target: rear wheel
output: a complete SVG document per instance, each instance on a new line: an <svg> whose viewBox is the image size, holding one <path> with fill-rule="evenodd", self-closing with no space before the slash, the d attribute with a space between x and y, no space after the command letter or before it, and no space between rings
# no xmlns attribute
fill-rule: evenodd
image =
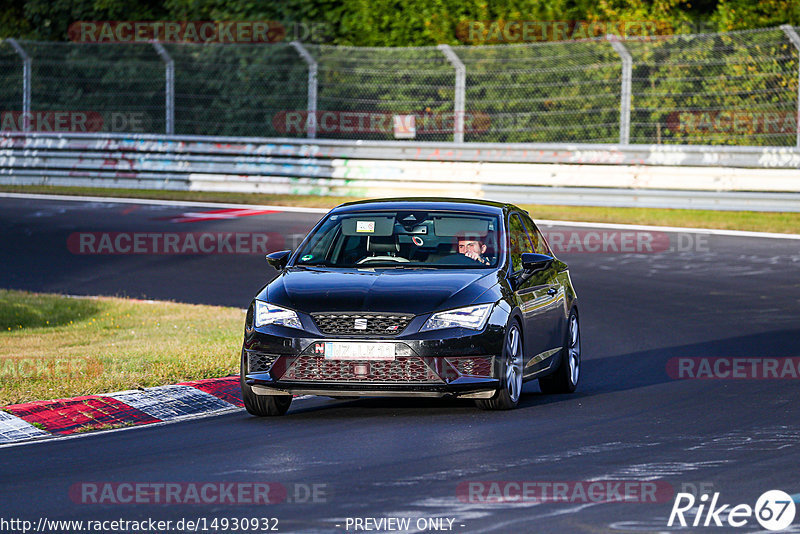
<svg viewBox="0 0 800 534"><path fill-rule="evenodd" d="M290 407L292 400L292 395L259 395L255 394L250 386L246 384L245 379L247 371L247 365L246 352L242 349L240 369L240 382L244 404L248 413L258 416L271 416L284 415Z"/></svg>
<svg viewBox="0 0 800 534"><path fill-rule="evenodd" d="M581 348L579 322L577 312L573 309L570 314L568 322L568 328L565 341L561 353L559 366L553 374L539 379L540 390L544 393L573 393L577 386L580 374L581 358Z"/></svg>
<svg viewBox="0 0 800 534"><path fill-rule="evenodd" d="M522 334L517 321L513 320L506 333L503 351L502 386L491 399L480 399L475 401L479 408L487 410L505 410L515 408L518 404L522 389L522 364L523 360L522 351Z"/></svg>

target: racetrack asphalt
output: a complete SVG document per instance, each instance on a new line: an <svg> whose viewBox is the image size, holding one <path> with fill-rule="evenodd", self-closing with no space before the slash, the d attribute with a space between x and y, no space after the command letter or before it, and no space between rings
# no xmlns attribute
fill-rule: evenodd
<svg viewBox="0 0 800 534"><path fill-rule="evenodd" d="M800 494L800 382L796 379L674 379L674 358L754 359L800 357L800 240L741 237L689 232L668 235L669 244L686 250L563 253L580 299L583 363L580 391L573 395L542 395L534 382L526 385L520 408L507 412L479 412L470 401L387 399L336 400L318 397L296 401L287 417L258 419L242 410L201 419L0 448L0 518L102 520L163 520L277 517L280 532L346 532L347 518L427 518L450 518L456 532L666 532L675 492L696 489L720 493L719 503L755 505L758 496L772 488ZM85 232L265 232L282 236L305 233L320 213L280 212L210 221L178 222L186 213L216 209L163 205L0 198L0 287L72 294L100 294L246 307L257 290L275 274L260 254L168 255L77 255L67 247L70 234ZM93 504L80 496L81 484L129 483L277 483L289 496L274 504L113 503ZM502 488L515 488L508 482L569 483L572 488L600 480L654 483L670 491L655 502L603 503L573 493L569 502L481 502L463 491L471 481L499 481ZM752 516L743 532L761 528ZM542 229L572 235L567 226ZM316 488L317 498L307 498L309 488Z"/></svg>

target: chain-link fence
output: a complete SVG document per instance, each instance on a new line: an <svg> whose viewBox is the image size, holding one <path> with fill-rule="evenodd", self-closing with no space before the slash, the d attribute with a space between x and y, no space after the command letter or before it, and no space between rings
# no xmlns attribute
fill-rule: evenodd
<svg viewBox="0 0 800 534"><path fill-rule="evenodd" d="M798 28L785 27L716 34L503 45L397 48L367 48L293 44L182 44L136 43L94 44L16 41L10 38L0 43L0 118L2 130L57 131L104 131L272 137L481 142L522 142L800 146L797 118L800 77Z"/></svg>

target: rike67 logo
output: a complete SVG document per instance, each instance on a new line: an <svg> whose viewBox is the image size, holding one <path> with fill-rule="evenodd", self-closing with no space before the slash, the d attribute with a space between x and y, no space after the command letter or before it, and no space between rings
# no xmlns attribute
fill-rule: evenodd
<svg viewBox="0 0 800 534"><path fill-rule="evenodd" d="M754 517L762 528L771 531L779 531L788 528L795 518L796 506L792 496L780 490L771 490L762 494L757 500L754 508L747 504L732 505L719 503L720 492L715 492L710 499L708 494L701 495L699 499L689 493L677 493L667 524L670 528L676 523L682 527L745 527Z"/></svg>

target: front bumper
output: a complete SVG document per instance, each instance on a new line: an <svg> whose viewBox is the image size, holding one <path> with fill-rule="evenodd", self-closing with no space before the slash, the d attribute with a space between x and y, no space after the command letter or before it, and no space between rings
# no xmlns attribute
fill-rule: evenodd
<svg viewBox="0 0 800 534"><path fill-rule="evenodd" d="M254 393L265 395L288 394L308 394L338 396L400 396L488 398L500 387L500 369L505 320L490 321L482 332L457 328L394 336L355 338L351 336L324 336L317 333L271 325L257 329L246 329L242 365L246 383ZM394 360L327 360L319 346L330 341L346 341L390 343L394 345Z"/></svg>

